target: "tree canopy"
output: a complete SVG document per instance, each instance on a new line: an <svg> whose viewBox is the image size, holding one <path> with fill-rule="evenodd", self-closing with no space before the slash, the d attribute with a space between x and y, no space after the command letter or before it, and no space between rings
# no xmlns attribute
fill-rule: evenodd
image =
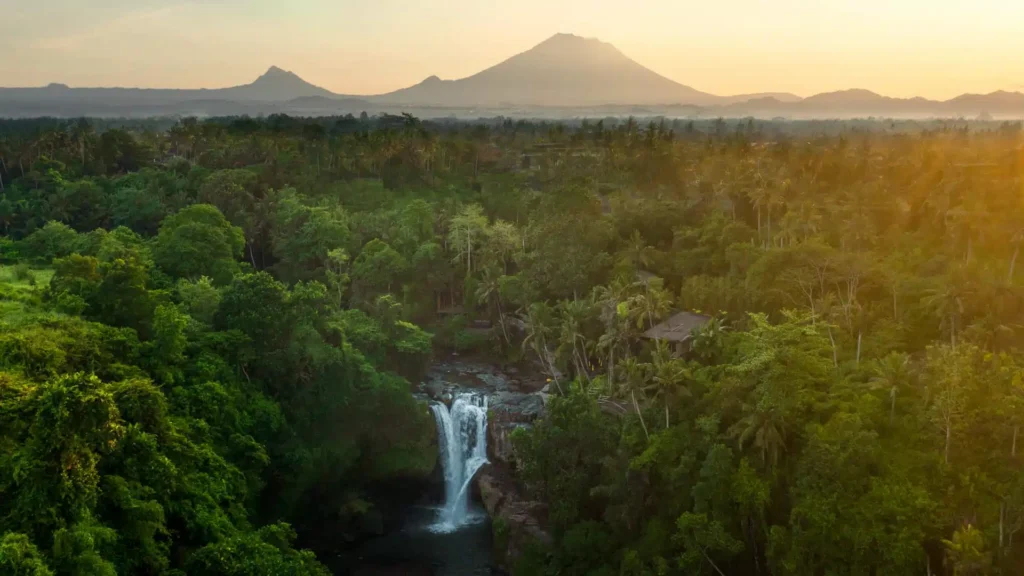
<svg viewBox="0 0 1024 576"><path fill-rule="evenodd" d="M378 116L303 119L277 115L262 119L229 118L135 121L2 120L0 131L0 572L15 574L325 574L323 532L342 550L382 524L388 508L379 487L427 480L437 462L434 427L428 407L411 394L435 351L472 353L542 373L552 395L543 418L514 435L516 480L542 507L553 538L523 555L516 574L769 574L776 575L1017 574L1023 570L1024 485L1018 443L1024 410L1024 276L1018 255L1024 242L1024 161L1020 123L948 121L799 121L624 119L562 123L501 118L464 122ZM643 334L681 310L707 317L678 350Z"/></svg>

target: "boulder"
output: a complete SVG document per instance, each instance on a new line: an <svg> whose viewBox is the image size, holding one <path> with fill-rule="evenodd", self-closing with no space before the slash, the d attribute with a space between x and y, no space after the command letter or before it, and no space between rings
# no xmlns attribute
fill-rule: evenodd
<svg viewBox="0 0 1024 576"><path fill-rule="evenodd" d="M425 383L422 388L427 396L431 399L441 401L446 392L446 388L443 382L434 380L432 380Z"/></svg>
<svg viewBox="0 0 1024 576"><path fill-rule="evenodd" d="M543 414L544 404L542 398L537 394L533 394L505 391L497 391L489 395L488 402L488 407L491 413L506 415L510 421L523 422L531 422Z"/></svg>

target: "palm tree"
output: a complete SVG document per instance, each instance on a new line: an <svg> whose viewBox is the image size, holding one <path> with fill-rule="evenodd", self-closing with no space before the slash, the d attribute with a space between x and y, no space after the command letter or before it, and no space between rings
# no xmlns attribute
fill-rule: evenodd
<svg viewBox="0 0 1024 576"><path fill-rule="evenodd" d="M684 361L673 357L668 343L664 340L657 340L653 358L651 383L647 388L653 393L652 398L661 400L664 410L666 430L670 425L669 404L674 397L680 396L691 397L692 391L685 384L692 380L692 374Z"/></svg>
<svg viewBox="0 0 1024 576"><path fill-rule="evenodd" d="M959 267L946 278L942 280L939 285L926 290L926 295L922 302L933 310L940 320L940 326L949 329L951 347L956 349L958 327L964 312L964 298L972 293L968 284L963 267Z"/></svg>
<svg viewBox="0 0 1024 576"><path fill-rule="evenodd" d="M786 435L784 418L778 409L774 408L763 409L760 407L752 409L748 406L748 414L733 426L730 432L733 436L737 437L740 450L750 443L761 452L762 460L765 465L773 467L778 463L781 453L785 451Z"/></svg>
<svg viewBox="0 0 1024 576"><path fill-rule="evenodd" d="M324 266L329 288L334 288L336 301L337 305L342 305L344 292L350 280L349 275L345 272L345 268L349 261L349 257L346 251L342 248L336 248L328 251L327 257L324 261ZM253 260L253 264L255 268L254 258L252 258L251 245L250 246L250 256Z"/></svg>
<svg viewBox="0 0 1024 576"><path fill-rule="evenodd" d="M635 270L644 270L648 268L652 265L654 257L655 249L647 245L639 230L634 230L628 241L627 245L622 254L623 260L632 265Z"/></svg>
<svg viewBox="0 0 1024 576"><path fill-rule="evenodd" d="M614 308L602 308L601 317L606 329L599 338L596 344L597 351L606 351L608 355L607 386L609 394L615 394L615 366L616 358L615 353L618 348L626 343L626 329Z"/></svg>
<svg viewBox="0 0 1024 576"><path fill-rule="evenodd" d="M498 323L504 339L507 345L511 342L506 326L504 314L501 305L500 284L501 274L494 269L489 267L484 272L475 294L477 302L493 302L498 316Z"/></svg>
<svg viewBox="0 0 1024 576"><path fill-rule="evenodd" d="M757 213L757 237L763 248L767 247L762 238L762 208L767 204L770 194L768 190L765 186L760 176L758 174L758 182L757 186L750 188L747 193L749 200L753 203Z"/></svg>
<svg viewBox="0 0 1024 576"><path fill-rule="evenodd" d="M488 224L488 219L478 204L468 204L456 215L451 220L448 238L449 244L454 247L457 252L452 262L465 262L467 277L473 270L473 256L474 246L482 240L486 233Z"/></svg>
<svg viewBox="0 0 1024 576"><path fill-rule="evenodd" d="M894 352L875 362L873 370L874 374L871 380L872 385L878 389L887 390L890 397L890 411L889 424L893 423L897 395L902 387L910 381L910 358L906 353Z"/></svg>
<svg viewBox="0 0 1024 576"><path fill-rule="evenodd" d="M1022 328L1021 324L1009 320L1015 318L1013 314L1001 314L995 310L990 310L987 314L972 322L962 333L965 339L987 350L997 351L1006 348L1013 339L1014 335Z"/></svg>
<svg viewBox="0 0 1024 576"><path fill-rule="evenodd" d="M1021 245L1024 244L1024 229L1020 229L1014 234L1011 240L1011 244L1014 249L1008 267L1007 284L1012 284L1014 279L1016 264L1019 254Z"/></svg>
<svg viewBox="0 0 1024 576"><path fill-rule="evenodd" d="M4 192L4 178L9 176L8 166L7 165L5 159L11 155L11 150L7 139L3 137L0 137L0 192Z"/></svg>
<svg viewBox="0 0 1024 576"><path fill-rule="evenodd" d="M636 392L638 389L642 392L645 387L648 377L648 370L650 365L640 362L634 357L623 360L622 367L626 377L626 383L629 390L634 409L639 419L646 438L649 440L649 434L641 411L636 396Z"/></svg>
<svg viewBox="0 0 1024 576"><path fill-rule="evenodd" d="M785 207L786 201L786 194L792 187L792 182L781 173L776 184L768 188L763 202L767 210L767 224L766 237L770 245L774 243L772 227L772 215L776 206Z"/></svg>
<svg viewBox="0 0 1024 576"><path fill-rule="evenodd" d="M730 328L720 316L714 316L705 325L698 328L692 336L691 350L699 357L706 361L713 359L716 353L721 350L724 344L724 339L726 334Z"/></svg>
<svg viewBox="0 0 1024 576"><path fill-rule="evenodd" d="M589 384L589 357L587 353L588 342L582 330L590 312L589 302L585 300L568 300L559 303L558 309L560 317L559 345L557 351L559 356L568 356L569 361L573 367L578 378L585 379Z"/></svg>
<svg viewBox="0 0 1024 576"><path fill-rule="evenodd" d="M655 319L663 317L670 309L672 302L672 297L670 293L662 288L664 282L659 278L654 278L644 282L644 292L631 297L632 308L636 311L636 327L643 330L645 318L648 329L653 327Z"/></svg>
<svg viewBox="0 0 1024 576"><path fill-rule="evenodd" d="M74 143L77 150L82 170L85 171L86 167L89 141L96 136L93 127L87 120L83 118L74 123L70 127L70 138Z"/></svg>
<svg viewBox="0 0 1024 576"><path fill-rule="evenodd" d="M526 312L524 320L526 335L522 343L523 350L528 347L534 351L538 358L542 367L548 372L555 384L559 394L563 394L558 379L558 373L551 361L551 354L548 348L548 341L554 332L552 318L552 311L550 306L544 302L531 304Z"/></svg>
<svg viewBox="0 0 1024 576"><path fill-rule="evenodd" d="M596 346L597 350L607 352L609 356L608 361L608 384L610 392L614 392L616 360L616 351L622 346L627 356L629 352L630 323L629 318L630 313L629 306L630 293L638 284L625 275L616 278L607 286L598 286L594 288L591 297L592 302L600 311L600 317L604 327L604 332L598 340Z"/></svg>

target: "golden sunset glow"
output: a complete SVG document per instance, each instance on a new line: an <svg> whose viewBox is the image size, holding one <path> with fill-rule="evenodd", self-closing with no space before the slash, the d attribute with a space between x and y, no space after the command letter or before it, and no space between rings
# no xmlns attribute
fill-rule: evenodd
<svg viewBox="0 0 1024 576"><path fill-rule="evenodd" d="M803 0L695 2L671 0L597 1L492 0L406 1L299 0L291 2L224 0L110 0L102 2L46 0L8 5L0 22L0 86L35 86L57 81L74 86L115 86L211 88L248 83L272 64L293 71L312 83L343 94L376 94L406 87L434 74L446 79L466 77L529 48L559 31L602 39L656 72L702 91L725 95L758 92L790 92L801 95L858 87L895 97L949 98L965 92L1024 89L1024 2L1009 0L854 0L831 1Z"/></svg>

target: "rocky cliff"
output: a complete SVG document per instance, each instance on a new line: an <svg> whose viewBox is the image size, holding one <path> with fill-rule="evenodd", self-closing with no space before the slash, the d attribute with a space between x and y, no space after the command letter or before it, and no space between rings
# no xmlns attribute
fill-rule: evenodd
<svg viewBox="0 0 1024 576"><path fill-rule="evenodd" d="M551 538L545 526L546 510L542 504L525 496L507 464L499 462L486 465L477 475L477 486L480 492L482 502L492 521L495 557L499 565L506 569L511 569L527 546L533 543L550 544Z"/></svg>
<svg viewBox="0 0 1024 576"><path fill-rule="evenodd" d="M510 570L528 545L533 542L550 543L550 536L546 529L546 509L540 502L530 499L514 474L518 463L511 439L516 429L528 427L543 414L548 389L546 379L531 372L525 373L511 367L502 368L468 359L453 357L433 365L418 390L423 397L448 404L458 390L486 391L488 399L487 430L487 454L489 462L475 475L475 484L484 506L492 521L495 557L501 567Z"/></svg>

